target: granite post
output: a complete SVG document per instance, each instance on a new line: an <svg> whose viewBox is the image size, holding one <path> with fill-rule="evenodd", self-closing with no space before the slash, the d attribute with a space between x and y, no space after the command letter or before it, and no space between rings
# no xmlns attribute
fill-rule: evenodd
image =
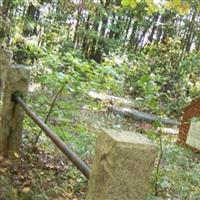
<svg viewBox="0 0 200 200"><path fill-rule="evenodd" d="M12 95L14 92L18 92L23 95L24 99L26 97L28 90L28 86L29 70L24 67L25 66L17 65L10 65L11 61L10 59L6 61L5 61L3 67L4 65L4 74L3 79L4 84L3 89L3 93L1 113L0 130L0 155L6 157L12 157L18 153L20 148L22 132L22 127L24 115L22 108L18 105L12 101Z"/></svg>
<svg viewBox="0 0 200 200"><path fill-rule="evenodd" d="M12 58L13 56L12 52L4 49L0 47L0 120L1 118L1 111L2 107L3 91L5 86L5 82L7 75L7 71L8 69L11 65Z"/></svg>
<svg viewBox="0 0 200 200"><path fill-rule="evenodd" d="M112 130L106 130L108 129L102 131L97 139L96 155L89 181L89 187L88 192L86 196L86 200L145 200L149 187L149 181L152 171L157 152L157 146L147 138L140 134L131 132Z"/></svg>

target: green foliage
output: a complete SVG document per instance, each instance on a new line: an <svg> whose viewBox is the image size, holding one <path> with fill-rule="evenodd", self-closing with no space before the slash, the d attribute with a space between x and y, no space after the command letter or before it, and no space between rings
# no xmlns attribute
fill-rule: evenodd
<svg viewBox="0 0 200 200"><path fill-rule="evenodd" d="M179 13L182 14L187 14L190 10L190 5L191 1L185 0L184 1L180 0L167 0L165 3L161 2L160 1L159 7L160 7L159 9L169 9L174 10ZM122 5L126 7L130 7L134 9L141 3L143 3L145 2L147 7L148 13L149 14L151 15L152 14L159 10L158 9L157 3L156 2L155 4L153 0L122 0Z"/></svg>
<svg viewBox="0 0 200 200"><path fill-rule="evenodd" d="M162 172L163 176L160 180L160 186L164 193L166 190L167 192L170 196L172 196L174 192L178 198L183 199L197 199L200 197L196 187L199 183L199 175L198 177L199 171L198 164L194 162L194 159L198 159L197 155L195 155L190 151L188 149L188 151L180 147L176 146L172 148L170 144L169 144L165 147L164 151L163 168ZM170 162L171 166L168 165ZM184 184L182 183L185 182Z"/></svg>
<svg viewBox="0 0 200 200"><path fill-rule="evenodd" d="M51 90L55 90L65 83L67 90L75 94L86 93L92 89L110 91L115 94L122 94L124 90L130 94L146 109L150 109L154 112L158 112L159 106L163 106L163 114L168 115L174 114L178 115L180 112L182 107L192 98L197 96L199 92L199 80L200 68L199 64L200 54L194 51L187 54L182 52L180 39L166 38L165 42L155 42L145 47L144 50L133 55L127 52L128 56L120 54L118 56L114 53L107 57L105 57L101 64L97 64L96 62L87 60L76 51L69 49L69 52L63 52L61 47L57 47L61 50L58 51L56 45L51 51L49 50L42 54L42 56L32 71L33 79L39 81L42 85L42 87L47 87Z"/></svg>
<svg viewBox="0 0 200 200"><path fill-rule="evenodd" d="M156 109L156 102L160 102L160 103L164 109L165 113L173 113L173 112L177 114L190 98L188 97L194 97L198 95L199 89L195 86L199 84L198 76L200 72L198 64L200 57L199 53L195 52L191 52L190 54L183 54L181 49L181 45L180 41L176 39L168 38L162 43L153 43L148 46L140 53L131 58L133 62L127 74L126 82L125 87L131 89L133 96L138 96L143 101L145 105L149 105L152 110ZM195 58L191 63L191 57Z"/></svg>
<svg viewBox="0 0 200 200"><path fill-rule="evenodd" d="M199 1L169 0L157 5L153 0L122 0L120 6L120 1L84 1L80 3L73 1L47 1L3 0L0 6L1 11L0 18L0 41L14 51L14 59L15 63L30 65L31 73L31 82L39 84L40 91L29 94L28 102L41 117L45 118L53 98L62 85L66 86L58 99L47 123L66 143L86 161L91 162L94 154L95 138L94 127L90 128L85 122L81 112L84 106L88 107L91 111L100 109L102 105L88 100L87 93L91 90L101 91L120 96L130 95L138 104L140 109L160 115L179 116L184 105L193 98L199 95L200 89L200 55L199 14ZM161 169L154 175L155 179L151 187L158 186L160 195L167 198L188 199L199 199L199 189L192 185L199 185L199 164L190 158L198 159L190 152L184 150L168 140L164 144L163 153L163 159L160 159ZM66 185L58 185L53 188L41 190L36 187L38 183L34 182L34 187L19 194L21 199L46 199L50 196L65 192ZM0 184L6 185L5 189L0 187L1 196L16 200L16 192L7 178L0 176ZM23 140L26 145L30 144L40 131L30 119L26 118L24 128L33 134ZM70 168L68 175L76 183L71 186L71 190L80 191L86 183L75 170ZM48 171L49 175L42 176L44 181L50 178L51 182L62 182L66 174L61 177ZM46 137L40 137L40 145L48 152L53 150L52 146L47 142ZM110 116L100 125L110 127L110 121L114 121L117 116ZM161 133L158 138L154 132L149 136L161 146L162 140ZM163 125L158 121L153 125L155 129ZM114 124L112 128L121 127L121 124ZM25 151L26 156L30 157L28 150ZM38 179L43 187L42 180Z"/></svg>
<svg viewBox="0 0 200 200"><path fill-rule="evenodd" d="M17 191L13 188L9 179L3 176L0 176L0 199L8 199L8 200L12 199L16 199L17 193Z"/></svg>
<svg viewBox="0 0 200 200"><path fill-rule="evenodd" d="M15 61L19 64L22 64L33 65L35 61L43 57L44 56L44 52L42 48L38 47L37 43L36 42L34 37L33 40L34 41L29 41L25 38L21 37L16 37L15 40L15 46L12 48L14 56Z"/></svg>
<svg viewBox="0 0 200 200"><path fill-rule="evenodd" d="M188 148L182 147L176 143L176 136L162 134L163 150L162 162L160 166L159 173L155 170L154 171L151 182L152 186L151 192L148 199L152 200L161 198L180 199L197 200L199 197L199 190L198 186L200 178L198 174L199 166L199 156L193 152ZM155 142L160 143L159 140L160 136L153 131L149 130L145 131L145 135L154 140ZM153 186L158 183L158 193L155 198Z"/></svg>

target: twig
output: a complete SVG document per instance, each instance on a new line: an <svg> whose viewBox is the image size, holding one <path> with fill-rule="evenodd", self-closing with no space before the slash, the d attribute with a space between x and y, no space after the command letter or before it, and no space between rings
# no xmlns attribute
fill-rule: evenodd
<svg viewBox="0 0 200 200"><path fill-rule="evenodd" d="M58 91L53 99L52 103L51 104L48 112L44 120L45 123L47 123L48 119L50 116L52 112L55 105L57 99L60 95L65 87L65 82L61 87L59 91ZM36 147L36 143L37 144L40 137L42 133L42 131L41 129L38 135L35 140L34 144Z"/></svg>
<svg viewBox="0 0 200 200"><path fill-rule="evenodd" d="M162 131L160 128L159 132L160 134L159 135L160 137L159 138L160 152L159 158L158 161L156 168L156 179L155 192L155 196L158 196L158 180L159 172L161 164L161 163L163 156L163 146L162 135Z"/></svg>

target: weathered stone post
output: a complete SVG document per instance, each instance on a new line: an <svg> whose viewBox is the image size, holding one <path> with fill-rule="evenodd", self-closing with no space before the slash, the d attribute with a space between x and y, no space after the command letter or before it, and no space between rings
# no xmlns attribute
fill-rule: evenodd
<svg viewBox="0 0 200 200"><path fill-rule="evenodd" d="M156 145L154 144L148 139L140 134L131 132L111 130L103 130L97 139L96 156L92 169L89 181L89 187L87 195L85 200L144 200L147 194L149 187L149 179L151 175L154 166L154 162L156 155Z"/></svg>
<svg viewBox="0 0 200 200"><path fill-rule="evenodd" d="M0 46L0 120L1 118L1 111L2 107L3 91L5 86L5 82L7 75L8 65L9 67L11 65L12 57L13 56L12 52L4 49L3 50Z"/></svg>
<svg viewBox="0 0 200 200"><path fill-rule="evenodd" d="M19 149L21 141L22 130L22 126L24 115L24 113L22 109L16 104L12 101L12 94L17 91L25 97L27 95L28 87L28 82L29 72L24 66L18 65L14 66L16 65L11 66L11 56L9 60L3 62L8 65L6 67L4 64L4 70L8 71L7 72L7 76L5 77L3 76L4 81L3 94L1 114L0 129L0 155L7 157L7 156L12 157L14 154L19 152Z"/></svg>

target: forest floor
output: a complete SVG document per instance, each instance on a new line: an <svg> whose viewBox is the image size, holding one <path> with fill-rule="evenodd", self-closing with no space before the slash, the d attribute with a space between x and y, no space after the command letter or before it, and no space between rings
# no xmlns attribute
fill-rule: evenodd
<svg viewBox="0 0 200 200"><path fill-rule="evenodd" d="M55 200L78 200L84 200L87 187L87 181L75 168L43 134L35 146L34 141L39 131L39 129L26 117L23 135L23 142L21 150L21 155L16 155L16 161L4 160L0 157L0 200ZM103 103L94 100L88 97L74 96L64 96L59 99L48 122L51 127L87 164L91 166L94 156L96 136L101 132L101 128L110 128L127 130L140 132L156 142L160 147L160 137L158 132L148 123L136 122L131 119L122 117L109 112ZM162 137L163 155L159 173L154 171L151 182L151 189L148 199L179 200L200 200L200 156L185 148L180 146L176 143L177 135L163 134ZM34 111L44 117L48 109L42 106L47 99L40 95L33 95L30 99L29 103ZM155 189L157 186L157 198L155 195ZM154 183L157 179L157 184Z"/></svg>

